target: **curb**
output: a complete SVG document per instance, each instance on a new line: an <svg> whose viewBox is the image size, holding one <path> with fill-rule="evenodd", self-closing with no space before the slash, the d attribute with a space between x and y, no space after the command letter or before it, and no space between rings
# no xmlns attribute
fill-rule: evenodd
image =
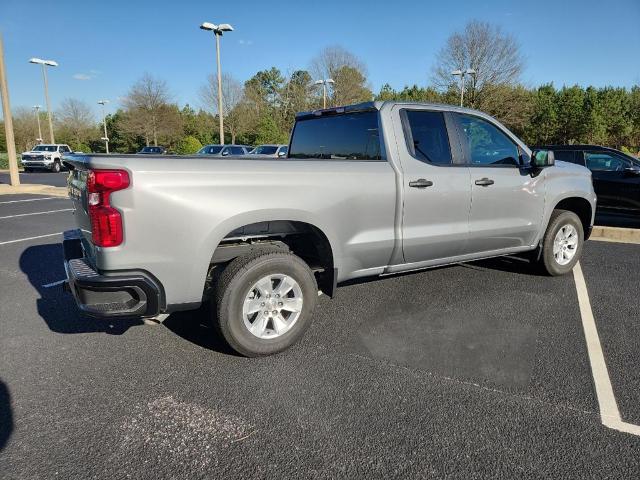
<svg viewBox="0 0 640 480"><path fill-rule="evenodd" d="M65 197L69 195L66 187L57 187L48 185L32 184L25 184L18 186L12 186L4 184L0 184L0 195L25 194L36 194L52 196Z"/></svg>
<svg viewBox="0 0 640 480"><path fill-rule="evenodd" d="M614 227L598 226L594 226L592 232L590 239L597 241L604 241L624 243L640 244L640 229Z"/></svg>

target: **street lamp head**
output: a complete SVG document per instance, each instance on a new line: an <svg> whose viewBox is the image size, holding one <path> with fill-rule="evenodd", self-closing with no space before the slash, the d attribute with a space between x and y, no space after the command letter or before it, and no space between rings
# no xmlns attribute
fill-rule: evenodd
<svg viewBox="0 0 640 480"><path fill-rule="evenodd" d="M200 29L209 31L213 31L217 35L221 35L225 32L229 31L233 31L233 27L229 24L222 24L216 25L209 22L205 22L200 25Z"/></svg>
<svg viewBox="0 0 640 480"><path fill-rule="evenodd" d="M45 60L38 58L33 57L29 61L30 63L37 64L52 66L58 66L58 63L52 60Z"/></svg>
<svg viewBox="0 0 640 480"><path fill-rule="evenodd" d="M200 25L200 29L211 31L215 31L218 27L216 25L209 22L205 22Z"/></svg>
<svg viewBox="0 0 640 480"><path fill-rule="evenodd" d="M325 82L330 84L334 84L336 82L333 79L329 78L330 79L326 79Z"/></svg>
<svg viewBox="0 0 640 480"><path fill-rule="evenodd" d="M322 80L318 80L314 82L314 85L320 85L324 83L324 81Z"/></svg>
<svg viewBox="0 0 640 480"><path fill-rule="evenodd" d="M41 105L34 105L32 108L37 111L41 108Z"/></svg>
<svg viewBox="0 0 640 480"><path fill-rule="evenodd" d="M106 104L110 102L107 100L101 100L97 102L99 104L104 106Z"/></svg>
<svg viewBox="0 0 640 480"><path fill-rule="evenodd" d="M475 69L469 68L468 69L467 68L465 72L466 74L475 75L476 73Z"/></svg>
<svg viewBox="0 0 640 480"><path fill-rule="evenodd" d="M462 70L458 69L453 71L452 70L451 74L457 76L457 75L461 75L463 74Z"/></svg>

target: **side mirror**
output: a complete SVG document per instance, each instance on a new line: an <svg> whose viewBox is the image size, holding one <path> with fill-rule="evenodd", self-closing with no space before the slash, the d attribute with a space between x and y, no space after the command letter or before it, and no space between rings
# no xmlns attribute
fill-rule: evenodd
<svg viewBox="0 0 640 480"><path fill-rule="evenodd" d="M628 167L624 169L624 173L629 176L636 176L640 175L640 168L638 167Z"/></svg>
<svg viewBox="0 0 640 480"><path fill-rule="evenodd" d="M288 152L283 151L279 151L277 156L280 158L282 158L286 157L287 153Z"/></svg>
<svg viewBox="0 0 640 480"><path fill-rule="evenodd" d="M221 154L223 156L227 156L229 155L229 151L227 150L223 150Z"/></svg>
<svg viewBox="0 0 640 480"><path fill-rule="evenodd" d="M542 168L552 166L555 164L555 156L553 150L536 150L532 152L531 161L531 166L535 168Z"/></svg>

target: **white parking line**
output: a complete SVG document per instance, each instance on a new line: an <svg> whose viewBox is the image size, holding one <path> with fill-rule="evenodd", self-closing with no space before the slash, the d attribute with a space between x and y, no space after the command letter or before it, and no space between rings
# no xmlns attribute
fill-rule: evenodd
<svg viewBox="0 0 640 480"><path fill-rule="evenodd" d="M573 270L583 327L587 345L589 358L597 396L602 424L616 430L640 436L640 426L622 421L615 398L598 333L589 298L586 284L579 261Z"/></svg>
<svg viewBox="0 0 640 480"><path fill-rule="evenodd" d="M18 200L6 201L0 202L0 204L8 204L26 202L41 201L45 200L62 199L68 199L65 197L47 197L43 198L29 199L22 200Z"/></svg>
<svg viewBox="0 0 640 480"><path fill-rule="evenodd" d="M0 242L0 246L3 245L11 244L24 241L34 240L53 236L60 235L63 233L61 232L57 232L59 233L55 233L25 238L13 240L8 241Z"/></svg>
<svg viewBox="0 0 640 480"><path fill-rule="evenodd" d="M68 209L64 209L47 211L30 213L12 215L0 217L0 220L12 218L28 216L37 215L38 215L61 212L71 211L74 209L70 208Z"/></svg>

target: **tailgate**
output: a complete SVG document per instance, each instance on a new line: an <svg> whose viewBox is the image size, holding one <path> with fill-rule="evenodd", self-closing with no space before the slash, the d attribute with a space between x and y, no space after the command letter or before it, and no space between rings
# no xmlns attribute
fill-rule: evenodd
<svg viewBox="0 0 640 480"><path fill-rule="evenodd" d="M91 229L91 224L88 212L87 186L87 165L81 158L65 157L65 164L69 166L70 170L68 181L68 187L69 197L73 204L75 221L77 226L81 231L84 239L83 244L85 251L85 255L92 261L94 260L95 250L92 240Z"/></svg>

